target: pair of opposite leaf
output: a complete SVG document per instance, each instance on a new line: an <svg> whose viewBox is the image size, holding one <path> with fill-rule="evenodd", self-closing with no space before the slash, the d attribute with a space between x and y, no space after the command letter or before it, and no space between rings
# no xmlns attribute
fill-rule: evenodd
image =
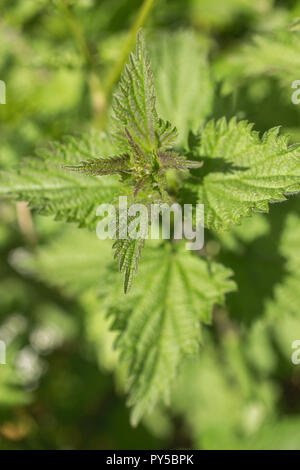
<svg viewBox="0 0 300 470"><path fill-rule="evenodd" d="M153 202L169 202L169 198L166 188L166 171L170 169L183 170L190 168L199 168L203 163L188 160L170 148L177 137L177 130L168 121L164 121L158 117L155 105L155 92L150 61L147 59L143 35L140 30L137 37L136 54L130 53L129 61L120 80L118 92L113 97L112 136L113 140L121 154L107 158L96 158L81 162L79 165L65 165L66 168L88 175L104 175L119 174L122 180L132 187L132 192L134 199L142 189L147 196L145 202L147 206ZM130 289L145 240L132 238L128 235L127 239L119 239L117 233L114 245L115 257L119 257L119 269L124 272L124 289L125 293Z"/></svg>

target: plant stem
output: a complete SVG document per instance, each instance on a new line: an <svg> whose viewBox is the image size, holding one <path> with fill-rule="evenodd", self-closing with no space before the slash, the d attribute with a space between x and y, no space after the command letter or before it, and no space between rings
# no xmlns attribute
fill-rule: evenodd
<svg viewBox="0 0 300 470"><path fill-rule="evenodd" d="M78 47L86 65L89 69L87 81L91 92L92 102L95 117L93 122L97 127L104 128L106 121L107 106L109 101L115 84L118 80L128 56L135 42L137 33L139 29L144 23L155 1L156 0L144 0L142 5L138 12L135 22L132 26L127 39L122 49L118 60L110 72L103 91L100 82L98 75L95 70L96 69L94 61L87 44L81 27L77 20L68 6L65 0L60 0L59 5L68 23Z"/></svg>
<svg viewBox="0 0 300 470"><path fill-rule="evenodd" d="M37 238L32 218L31 211L26 202L17 202L16 206L18 225L19 223L20 230L28 244L33 248L37 242Z"/></svg>
<svg viewBox="0 0 300 470"><path fill-rule="evenodd" d="M85 37L79 22L77 20L68 6L65 0L61 0L58 4L68 24L77 44L78 49L82 56L86 65L92 68L94 64L93 62L93 58L91 54L88 46L86 42Z"/></svg>
<svg viewBox="0 0 300 470"><path fill-rule="evenodd" d="M68 24L77 45L77 48L82 57L87 70L87 82L89 87L94 117L94 125L101 125L101 116L104 112L106 108L105 103L105 96L102 90L99 75L96 70L96 65L93 57L90 51L80 24L77 19L73 14L71 9L67 6L66 0L60 0L59 5L62 12Z"/></svg>

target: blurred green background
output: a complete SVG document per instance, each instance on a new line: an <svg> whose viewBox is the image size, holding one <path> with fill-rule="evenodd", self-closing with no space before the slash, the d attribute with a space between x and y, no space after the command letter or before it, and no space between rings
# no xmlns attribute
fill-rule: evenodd
<svg viewBox="0 0 300 470"><path fill-rule="evenodd" d="M0 365L0 449L161 449L191 448L208 449L300 449L300 367L291 363L291 342L300 338L300 246L299 197L291 197L287 203L272 206L270 216L258 214L240 227L220 236L208 234L207 253L233 269L239 290L227 296L227 308L215 308L213 327L207 327L199 358L185 364L174 386L170 407L160 406L136 428L131 427L125 392L124 372L113 347L114 337L101 308L101 262L106 246L98 241L95 234L30 212L23 203L0 202L0 339L7 344L7 365ZM50 140L94 128L105 128L111 96L128 51L124 45L137 26L144 26L158 86L158 100L181 130L184 147L190 113L197 112L200 124L210 117L237 116L255 123L259 132L278 125L295 141L299 141L300 106L291 104L291 82L300 78L300 41L281 40L288 27L300 14L300 0L160 0L143 2L139 0L0 0L0 79L6 82L6 105L0 105L1 140L0 169L11 168ZM191 36L199 49L200 68L196 77L189 72L193 65L189 57ZM169 103L164 92L165 80L169 80L173 87ZM266 38L263 45L255 46L254 37ZM182 71L187 73L186 80L180 79Z"/></svg>

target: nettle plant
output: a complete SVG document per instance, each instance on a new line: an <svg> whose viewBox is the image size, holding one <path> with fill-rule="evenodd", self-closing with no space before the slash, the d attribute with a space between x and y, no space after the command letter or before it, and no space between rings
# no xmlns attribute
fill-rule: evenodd
<svg viewBox="0 0 300 470"><path fill-rule="evenodd" d="M176 146L177 130L173 125L158 116L153 77L150 63L146 55L143 36L140 31L137 40L136 54L131 54L113 100L113 114L110 134L95 131L79 137L67 137L63 143L54 143L31 158L16 170L2 175L1 193L28 202L36 211L95 230L98 221L96 210L100 203L116 203L119 197L126 195L132 201L148 205L154 202L205 204L205 227L213 232L230 229L255 212L268 212L268 203L286 200L286 195L300 191L299 145L289 146L287 136L279 136L279 128L272 129L260 137L249 122L223 119L206 122L197 133L189 132L187 150L181 145ZM226 293L236 289L231 270L213 260L204 253L186 251L184 243L169 241L146 241L129 237L114 241L115 257L119 258L119 269L125 273L123 287L113 260L106 255L107 241L99 241L99 250L103 249L103 266L99 267L101 307L105 312L113 317L112 328L119 331L117 346L127 368L129 397L129 405L133 406L132 421L134 425L161 400L168 401L171 386L185 357L199 354L202 325L211 323L213 305L224 303ZM142 251L142 260L134 284L129 292Z"/></svg>

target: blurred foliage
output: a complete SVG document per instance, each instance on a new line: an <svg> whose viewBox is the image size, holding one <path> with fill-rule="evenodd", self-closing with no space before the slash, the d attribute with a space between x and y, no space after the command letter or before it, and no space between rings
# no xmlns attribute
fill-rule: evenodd
<svg viewBox="0 0 300 470"><path fill-rule="evenodd" d="M106 243L97 239L95 234L32 212L32 219L26 206L0 202L0 339L7 344L6 365L0 364L0 449L136 449L140 448L261 449L300 449L300 367L291 363L291 343L300 337L299 197L291 196L286 203L272 206L269 216L258 214L225 234L208 233L205 248L210 259L221 263L234 272L238 291L227 295L226 305L215 307L212 327L205 328L199 359L185 362L172 390L170 407L159 406L135 428L131 426L125 398L125 363L120 361L114 346L117 334L110 329L112 319L107 316L107 286L111 280L106 270L112 259ZM188 131L196 129L210 117L233 116L252 121L259 132L278 125L295 141L299 141L299 107L291 104L291 82L300 78L297 16L300 16L300 1L244 0L185 0L162 0L154 4L145 22L158 91L159 111L164 118L172 120L181 129L180 144L185 147ZM17 163L51 140L105 126L111 97L109 82L114 65L119 61L123 46L141 4L140 0L0 0L0 77L7 85L6 105L0 105L1 140L0 169L14 168Z"/></svg>

